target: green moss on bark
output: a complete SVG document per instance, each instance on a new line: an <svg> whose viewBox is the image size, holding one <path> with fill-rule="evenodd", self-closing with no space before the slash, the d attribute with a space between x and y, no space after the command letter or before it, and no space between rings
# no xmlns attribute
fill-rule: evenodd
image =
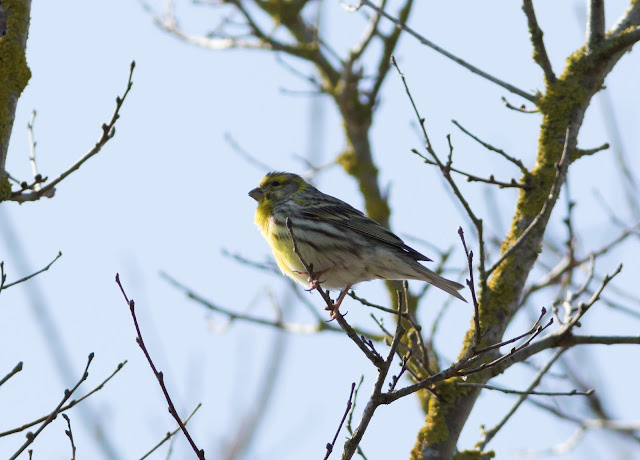
<svg viewBox="0 0 640 460"><path fill-rule="evenodd" d="M4 35L0 37L0 65L2 69L0 75L0 202L10 197L10 186L7 175L4 170L9 142L13 125L15 106L18 98L26 86L31 76L31 73L26 61L24 41L28 33L30 10L28 4L20 0L6 0L1 3L6 19Z"/></svg>

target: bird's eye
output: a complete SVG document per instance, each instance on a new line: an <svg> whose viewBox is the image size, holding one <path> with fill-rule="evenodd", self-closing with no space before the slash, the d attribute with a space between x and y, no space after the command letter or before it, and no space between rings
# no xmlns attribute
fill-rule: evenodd
<svg viewBox="0 0 640 460"><path fill-rule="evenodd" d="M271 185L274 187L280 186L280 182L278 181L272 181Z"/></svg>

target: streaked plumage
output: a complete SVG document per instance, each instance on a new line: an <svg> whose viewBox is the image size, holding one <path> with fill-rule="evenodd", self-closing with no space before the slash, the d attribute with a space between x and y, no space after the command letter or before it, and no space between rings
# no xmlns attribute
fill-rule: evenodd
<svg viewBox="0 0 640 460"><path fill-rule="evenodd" d="M309 276L293 249L291 237L285 223L287 216L291 219L293 232L302 257L312 268L324 289L341 289L342 293L336 302L337 307L351 286L357 283L375 279L398 280L409 279L425 281L466 302L457 291L463 288L461 284L444 278L417 262L432 260L407 245L397 236L345 202L321 192L294 173L272 172L265 176L258 187L250 191L249 195L259 203L254 220L273 251L277 263L281 271L305 287L309 286Z"/></svg>

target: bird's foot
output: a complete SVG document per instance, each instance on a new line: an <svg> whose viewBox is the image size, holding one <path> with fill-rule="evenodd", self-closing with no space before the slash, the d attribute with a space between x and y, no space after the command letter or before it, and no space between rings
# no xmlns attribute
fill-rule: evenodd
<svg viewBox="0 0 640 460"><path fill-rule="evenodd" d="M327 306L324 309L330 311L330 320L334 320L340 314L338 310L342 302L346 296L351 286L349 285L342 291L336 300L331 307Z"/></svg>

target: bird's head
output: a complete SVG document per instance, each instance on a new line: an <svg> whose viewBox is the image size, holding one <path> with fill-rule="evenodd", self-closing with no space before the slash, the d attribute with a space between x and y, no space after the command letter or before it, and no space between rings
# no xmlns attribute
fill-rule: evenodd
<svg viewBox="0 0 640 460"><path fill-rule="evenodd" d="M270 172L263 178L258 187L249 192L249 196L258 201L260 207L265 206L270 207L284 202L290 199L295 194L300 192L309 186L301 177L293 173L281 172Z"/></svg>

